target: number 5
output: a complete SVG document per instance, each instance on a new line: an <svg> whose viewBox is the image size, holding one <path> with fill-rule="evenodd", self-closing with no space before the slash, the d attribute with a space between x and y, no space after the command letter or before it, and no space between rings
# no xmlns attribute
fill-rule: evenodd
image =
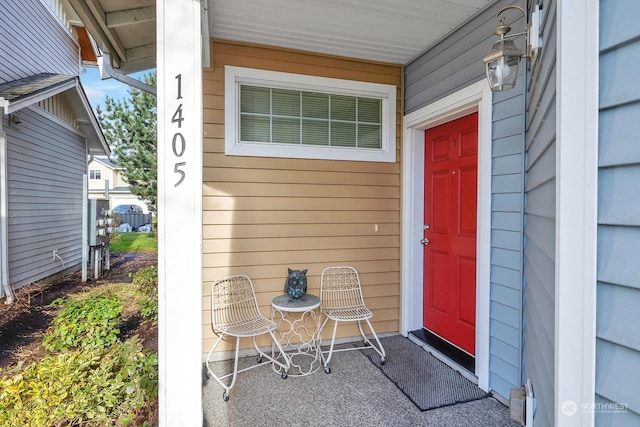
<svg viewBox="0 0 640 427"><path fill-rule="evenodd" d="M174 168L174 172L180 175L180 179L178 181L174 186L175 187L179 186L184 180L186 175L184 171L180 169L179 168L186 165L186 162L179 162L175 164Z"/></svg>

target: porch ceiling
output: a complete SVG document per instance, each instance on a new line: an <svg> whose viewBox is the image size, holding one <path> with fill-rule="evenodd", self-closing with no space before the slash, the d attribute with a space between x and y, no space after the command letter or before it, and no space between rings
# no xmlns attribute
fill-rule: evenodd
<svg viewBox="0 0 640 427"><path fill-rule="evenodd" d="M405 64L440 39L493 0L271 0L209 0L211 34L216 38L263 44L375 61Z"/></svg>
<svg viewBox="0 0 640 427"><path fill-rule="evenodd" d="M113 68L124 74L156 68L156 0L67 0L78 18L90 33L100 50L110 54Z"/></svg>
<svg viewBox="0 0 640 427"><path fill-rule="evenodd" d="M215 38L268 45L375 61L405 64L457 27L479 10L495 0L208 0L209 34ZM67 0L91 34L100 49L111 54L113 67L126 74L156 67L156 0Z"/></svg>

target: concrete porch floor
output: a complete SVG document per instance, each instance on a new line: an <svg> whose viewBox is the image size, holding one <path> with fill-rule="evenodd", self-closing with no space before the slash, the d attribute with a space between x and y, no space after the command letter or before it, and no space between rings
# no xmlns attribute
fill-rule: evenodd
<svg viewBox="0 0 640 427"><path fill-rule="evenodd" d="M271 365L265 361L263 366L239 374L236 384L230 393L230 400L226 402L222 399L223 389L214 379L203 378L204 425L212 427L223 426L450 426L520 426L514 421L510 420L508 408L492 397L421 412L392 382L359 351L334 353L331 363L331 374L326 374L322 368L308 376L282 378L272 370ZM216 368L231 369L231 361L216 362ZM255 357L244 358L241 363L255 363ZM386 363L398 363L389 359Z"/></svg>

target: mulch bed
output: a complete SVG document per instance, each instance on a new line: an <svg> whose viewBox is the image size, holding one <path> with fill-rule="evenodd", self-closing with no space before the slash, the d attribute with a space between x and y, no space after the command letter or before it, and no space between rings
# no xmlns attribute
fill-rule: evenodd
<svg viewBox="0 0 640 427"><path fill-rule="evenodd" d="M12 304L4 304L0 302L0 368L22 361L25 365L38 360L43 354L41 343L45 332L53 320L54 312L48 305L56 299L87 290L110 283L131 283L133 274L142 268L157 264L157 254L111 254L111 269L107 271L98 279L89 278L86 282L82 282L80 271L65 276L52 282L42 281L32 283L19 289L15 292L16 301ZM157 352L157 327L138 317L130 319L120 325L122 339L137 335L144 340L144 346Z"/></svg>

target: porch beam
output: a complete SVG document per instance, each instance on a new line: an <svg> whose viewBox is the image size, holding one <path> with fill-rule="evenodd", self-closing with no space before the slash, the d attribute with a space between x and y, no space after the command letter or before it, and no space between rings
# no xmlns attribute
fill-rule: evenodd
<svg viewBox="0 0 640 427"><path fill-rule="evenodd" d="M105 14L107 27L110 28L115 28L128 25L154 21L156 18L156 6L149 6L151 7L146 7L134 9L130 9L125 11L110 12Z"/></svg>

